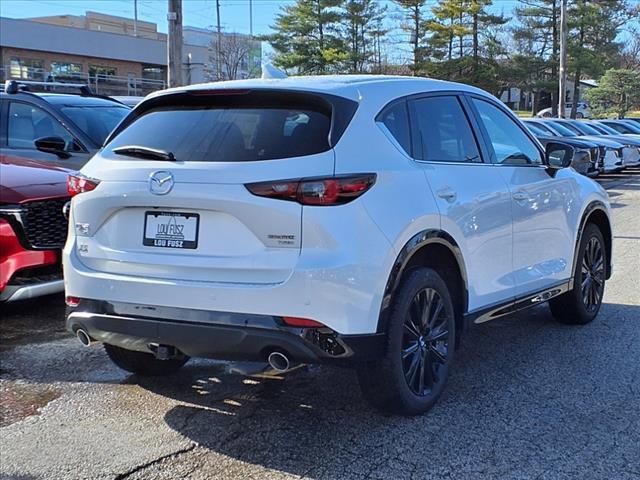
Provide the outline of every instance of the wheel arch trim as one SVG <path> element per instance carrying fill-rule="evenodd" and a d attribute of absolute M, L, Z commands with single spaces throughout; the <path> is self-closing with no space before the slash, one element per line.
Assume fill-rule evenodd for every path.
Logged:
<path fill-rule="evenodd" d="M 606 220 L 610 235 L 607 235 L 607 232 L 601 231 L 605 241 L 607 252 L 606 279 L 611 277 L 613 267 L 612 263 L 613 231 L 611 220 L 606 206 L 601 200 L 594 200 L 588 204 L 582 214 L 576 238 L 572 270 L 572 279 L 575 278 L 578 266 L 578 251 L 585 227 L 595 212 L 599 211 L 603 214 Z"/>
<path fill-rule="evenodd" d="M 441 245 L 448 249 L 456 260 L 457 264 L 463 284 L 462 299 L 463 310 L 460 314 L 464 315 L 468 309 L 468 278 L 462 252 L 458 244 L 452 236 L 443 230 L 433 229 L 427 229 L 419 232 L 412 236 L 406 243 L 397 256 L 387 280 L 384 292 L 376 331 L 379 333 L 385 332 L 392 299 L 399 287 L 403 275 L 406 269 L 414 255 L 423 248 L 429 245 Z"/>

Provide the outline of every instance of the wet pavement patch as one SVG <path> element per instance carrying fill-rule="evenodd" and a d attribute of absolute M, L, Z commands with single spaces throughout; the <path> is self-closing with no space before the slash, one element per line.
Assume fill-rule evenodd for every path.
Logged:
<path fill-rule="evenodd" d="M 62 393 L 61 390 L 47 386 L 38 384 L 28 384 L 21 382 L 2 380 L 0 383 L 0 427 L 5 427 L 21 420 L 27 417 L 39 414 L 42 408 L 52 401 L 60 397 Z"/>
<path fill-rule="evenodd" d="M 52 295 L 32 301 L 13 302 L 0 305 L 0 316 L 2 320 L 0 327 L 0 351 L 5 351 L 18 346 L 46 342 L 71 335 L 66 331 L 64 317 L 65 311 L 64 298 L 60 295 Z"/>

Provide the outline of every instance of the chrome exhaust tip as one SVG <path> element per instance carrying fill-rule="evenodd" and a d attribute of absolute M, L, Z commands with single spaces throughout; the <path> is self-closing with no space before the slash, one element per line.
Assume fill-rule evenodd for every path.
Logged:
<path fill-rule="evenodd" d="M 271 367 L 276 371 L 281 372 L 285 372 L 289 370 L 291 365 L 288 357 L 283 353 L 277 351 L 273 351 L 268 357 L 268 362 Z"/>
<path fill-rule="evenodd" d="M 96 343 L 89 335 L 84 329 L 80 328 L 76 330 L 76 336 L 80 342 L 80 343 L 86 347 L 89 347 L 95 343 Z"/>

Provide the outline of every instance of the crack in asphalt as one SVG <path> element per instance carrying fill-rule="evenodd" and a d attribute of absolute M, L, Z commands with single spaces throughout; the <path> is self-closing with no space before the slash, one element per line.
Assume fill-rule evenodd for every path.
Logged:
<path fill-rule="evenodd" d="M 181 455 L 189 452 L 193 450 L 197 447 L 197 444 L 193 443 L 190 446 L 165 455 L 159 457 L 143 464 L 137 466 L 131 469 L 124 473 L 117 475 L 113 480 L 123 480 L 140 471 L 155 465 L 161 462 L 166 459 L 171 458 L 175 458 Z"/>

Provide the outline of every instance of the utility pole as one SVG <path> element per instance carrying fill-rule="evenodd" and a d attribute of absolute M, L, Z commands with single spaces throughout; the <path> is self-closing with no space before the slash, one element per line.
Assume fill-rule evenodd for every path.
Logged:
<path fill-rule="evenodd" d="M 221 34 L 220 11 L 220 4 L 219 0 L 216 0 L 217 29 L 216 54 L 216 59 L 217 77 L 218 81 L 222 80 L 221 59 Z"/>
<path fill-rule="evenodd" d="M 168 37 L 167 60 L 168 87 L 182 86 L 182 34 L 182 0 L 168 0 L 168 12 L 167 16 L 168 24 Z"/>
<path fill-rule="evenodd" d="M 137 27 L 138 17 L 137 0 L 134 0 L 134 36 L 136 37 L 138 36 Z"/>
<path fill-rule="evenodd" d="M 568 33 L 567 28 L 567 0 L 561 0 L 560 25 L 560 49 L 559 58 L 560 62 L 559 71 L 559 84 L 558 107 L 558 118 L 565 118 L 565 105 L 566 87 L 567 73 L 566 69 L 567 63 L 567 37 Z"/>
<path fill-rule="evenodd" d="M 250 37 L 252 41 L 253 39 L 253 23 L 252 4 L 252 0 L 249 0 L 249 19 L 250 25 L 249 24 L 250 33 Z"/>

